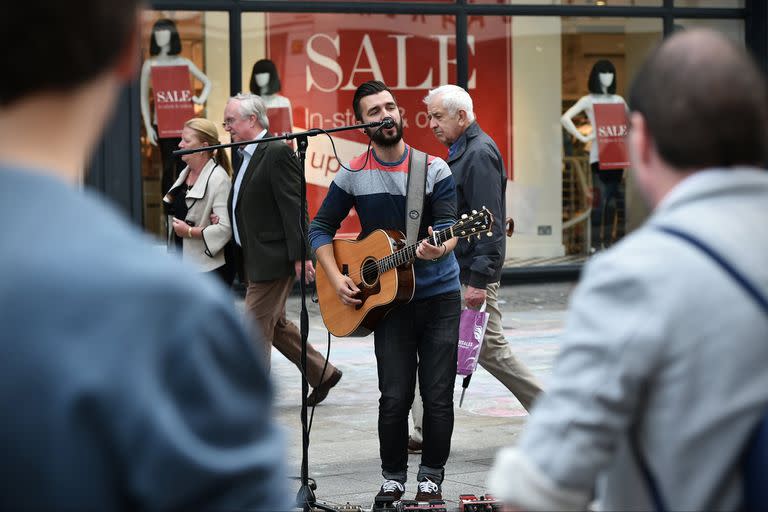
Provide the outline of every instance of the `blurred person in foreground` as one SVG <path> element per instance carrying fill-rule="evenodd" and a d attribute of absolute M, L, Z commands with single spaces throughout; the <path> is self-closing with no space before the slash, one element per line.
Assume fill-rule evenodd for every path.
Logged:
<path fill-rule="evenodd" d="M 83 0 L 74 4 L 48 0 L 30 6 L 10 5 L 0 23 L 0 45 L 25 49 L 5 55 L 10 72 L 0 83 L 0 212 L 7 220 L 0 256 L 0 375 L 4 376 L 0 394 L 0 445 L 3 454 L 0 510 L 286 510 L 283 444 L 271 418 L 271 390 L 264 368 L 231 306 L 231 299 L 215 280 L 192 274 L 187 266 L 157 253 L 149 240 L 109 205 L 81 188 L 82 174 L 122 87 L 133 78 L 138 59 L 139 1 Z M 41 34 L 55 43 L 56 59 L 50 59 L 51 46 L 40 43 Z"/>
<path fill-rule="evenodd" d="M 202 272 L 209 272 L 219 277 L 226 286 L 231 286 L 234 275 L 225 259 L 225 247 L 232 235 L 231 223 L 227 210 L 227 202 L 231 187 L 231 165 L 224 148 L 214 151 L 204 151 L 183 155 L 182 159 L 187 165 L 163 199 L 164 206 L 171 217 L 171 229 L 169 233 L 169 244 L 181 252 L 183 259 L 193 264 Z M 180 149 L 194 149 L 221 144 L 215 122 L 201 118 L 192 118 L 185 123 L 181 134 Z"/>
<path fill-rule="evenodd" d="M 764 169 L 768 158 L 768 85 L 745 51 L 715 32 L 698 30 L 673 35 L 654 51 L 638 73 L 630 92 L 630 156 L 638 185 L 654 212 L 643 227 L 611 249 L 591 260 L 573 297 L 560 353 L 546 392 L 537 402 L 517 448 L 501 451 L 489 476 L 490 490 L 510 506 L 526 510 L 584 510 L 597 489 L 598 502 L 603 510 L 653 510 L 652 483 L 668 510 L 738 510 L 742 501 L 741 452 L 768 405 L 768 317 L 739 283 L 702 249 L 664 229 L 680 230 L 708 245 L 755 285 L 763 295 L 768 294 L 768 268 L 764 263 L 768 248 L 768 175 Z"/>

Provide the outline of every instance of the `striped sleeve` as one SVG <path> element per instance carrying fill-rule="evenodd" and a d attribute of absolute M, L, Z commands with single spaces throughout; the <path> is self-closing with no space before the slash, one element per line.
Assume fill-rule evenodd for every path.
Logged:
<path fill-rule="evenodd" d="M 319 210 L 309 226 L 308 238 L 313 251 L 322 246 L 331 243 L 336 232 L 354 204 L 354 197 L 338 186 L 335 180 L 331 184 L 327 194 Z"/>

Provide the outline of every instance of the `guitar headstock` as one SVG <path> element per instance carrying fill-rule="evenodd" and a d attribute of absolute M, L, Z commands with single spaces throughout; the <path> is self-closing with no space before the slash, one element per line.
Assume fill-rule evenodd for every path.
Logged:
<path fill-rule="evenodd" d="M 463 214 L 459 220 L 451 227 L 451 231 L 454 237 L 461 238 L 470 238 L 476 235 L 479 239 L 484 232 L 488 237 L 492 236 L 491 230 L 493 225 L 493 214 L 484 206 L 480 211 L 473 210 L 470 214 Z"/>

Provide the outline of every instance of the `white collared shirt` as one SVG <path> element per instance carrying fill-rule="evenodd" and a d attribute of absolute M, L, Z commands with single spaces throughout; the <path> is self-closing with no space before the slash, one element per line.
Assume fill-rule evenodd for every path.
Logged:
<path fill-rule="evenodd" d="M 233 196 L 231 216 L 233 232 L 233 236 L 236 243 L 240 246 L 242 246 L 239 234 L 235 212 L 238 198 L 244 175 L 251 159 L 259 143 L 253 143 L 243 147 L 242 154 L 243 159 L 233 186 Z M 257 135 L 256 139 L 260 139 L 263 138 L 267 131 L 265 128 Z"/>

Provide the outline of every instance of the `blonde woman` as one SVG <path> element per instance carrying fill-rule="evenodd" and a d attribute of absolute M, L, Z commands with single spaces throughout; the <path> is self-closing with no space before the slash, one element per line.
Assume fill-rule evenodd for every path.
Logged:
<path fill-rule="evenodd" d="M 224 248 L 232 235 L 230 219 L 227 210 L 227 201 L 231 186 L 231 166 L 227 153 L 222 149 L 187 154 L 180 157 L 187 165 L 163 199 L 166 211 L 172 218 L 169 227 L 169 245 L 181 251 L 183 259 L 191 262 L 203 272 L 216 273 L 228 286 L 232 280 L 232 273 L 226 264 Z M 187 121 L 183 127 L 179 149 L 191 149 L 220 144 L 216 124 L 206 119 L 194 118 Z M 217 224 L 210 224 L 211 213 L 218 217 Z"/>

